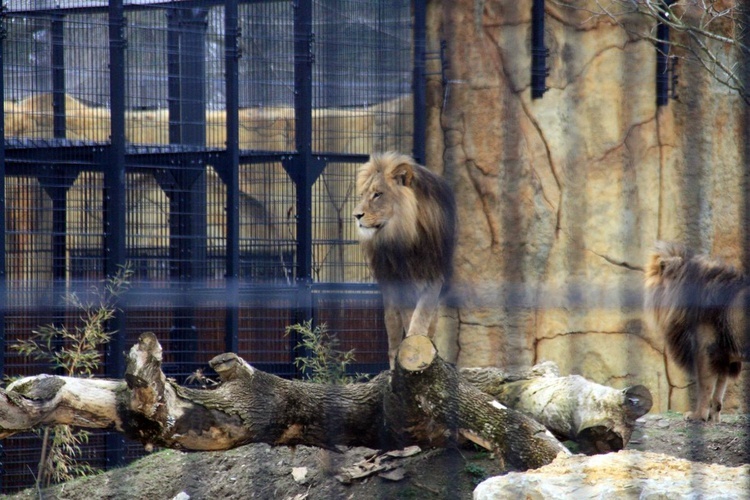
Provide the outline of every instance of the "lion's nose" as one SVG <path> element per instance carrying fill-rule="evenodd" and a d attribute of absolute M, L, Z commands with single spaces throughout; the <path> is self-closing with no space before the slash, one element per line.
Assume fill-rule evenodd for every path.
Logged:
<path fill-rule="evenodd" d="M 356 212 L 353 214 L 356 219 L 359 220 L 364 216 L 364 213 L 362 212 Z"/>

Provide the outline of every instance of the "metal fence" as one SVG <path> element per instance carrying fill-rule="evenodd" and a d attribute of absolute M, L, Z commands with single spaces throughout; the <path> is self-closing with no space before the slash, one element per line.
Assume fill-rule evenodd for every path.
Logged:
<path fill-rule="evenodd" d="M 2 7 L 1 90 L 4 97 L 4 144 L 0 150 L 4 198 L 0 274 L 4 320 L 0 332 L 5 347 L 0 366 L 3 375 L 29 375 L 50 371 L 50 366 L 19 356 L 10 346 L 44 323 L 75 325 L 79 315 L 61 299 L 68 293 L 83 293 L 129 262 L 136 274 L 111 328 L 118 332 L 107 349 L 102 376 L 121 377 L 124 353 L 142 332 L 153 331 L 163 344 L 165 373 L 181 381 L 220 352 L 233 351 L 262 370 L 294 377 L 295 338 L 285 336 L 285 326 L 311 318 L 339 336 L 343 350 L 356 349 L 356 372 L 376 372 L 388 366 L 379 295 L 361 255 L 351 221 L 355 169 L 374 150 L 396 149 L 424 157 L 424 4 L 407 0 L 213 0 L 191 1 L 128 0 L 6 0 Z M 2 492 L 32 485 L 41 441 L 29 433 L 3 441 Z M 108 432 L 95 433 L 83 454 L 94 467 L 118 465 L 141 454 L 141 447 Z"/>

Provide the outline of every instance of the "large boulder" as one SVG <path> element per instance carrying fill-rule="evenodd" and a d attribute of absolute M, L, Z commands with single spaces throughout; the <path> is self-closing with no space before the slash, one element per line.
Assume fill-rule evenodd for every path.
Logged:
<path fill-rule="evenodd" d="M 488 479 L 478 485 L 474 492 L 474 500 L 574 498 L 664 499 L 671 498 L 732 499 L 748 498 L 750 494 L 750 464 L 739 467 L 728 467 L 720 465 L 696 463 L 657 453 L 633 451 L 621 451 L 617 453 L 591 456 L 561 456 L 547 466 L 522 473 L 513 473 Z"/>

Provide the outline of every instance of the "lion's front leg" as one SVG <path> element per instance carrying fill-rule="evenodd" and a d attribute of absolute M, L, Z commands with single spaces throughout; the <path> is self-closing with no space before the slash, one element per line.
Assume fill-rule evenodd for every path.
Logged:
<path fill-rule="evenodd" d="M 399 346 L 404 337 L 406 323 L 402 319 L 402 313 L 395 299 L 394 295 L 383 290 L 384 310 L 384 318 L 388 339 L 388 352 L 390 368 L 392 371 L 395 366 L 395 359 L 397 352 Z"/>
<path fill-rule="evenodd" d="M 424 335 L 432 339 L 434 335 L 436 327 L 440 293 L 442 288 L 442 281 L 428 283 L 421 291 L 416 306 L 411 315 L 411 320 L 408 325 L 406 336 L 419 335 Z"/>

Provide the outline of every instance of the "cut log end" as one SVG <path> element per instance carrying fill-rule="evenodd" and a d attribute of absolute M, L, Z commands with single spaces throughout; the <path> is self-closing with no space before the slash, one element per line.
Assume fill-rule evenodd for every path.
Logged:
<path fill-rule="evenodd" d="M 437 354 L 437 350 L 432 342 L 427 336 L 421 335 L 414 335 L 404 339 L 399 348 L 397 356 L 397 362 L 401 368 L 407 371 L 415 372 L 424 370 L 432 364 Z"/>
<path fill-rule="evenodd" d="M 581 430 L 576 437 L 575 441 L 577 442 L 580 448 L 580 452 L 589 455 L 614 452 L 624 449 L 625 441 L 622 436 L 605 424 L 588 427 Z"/>
<path fill-rule="evenodd" d="M 652 406 L 652 396 L 648 388 L 642 385 L 634 385 L 623 390 L 624 399 L 623 406 L 628 415 L 632 419 L 636 419 L 644 415 L 649 412 Z"/>
<path fill-rule="evenodd" d="M 225 353 L 214 357 L 214 358 L 209 361 L 209 364 L 219 376 L 223 382 L 227 382 L 235 379 L 239 377 L 243 368 L 252 371 L 251 367 L 245 364 L 240 357 L 233 353 Z"/>

